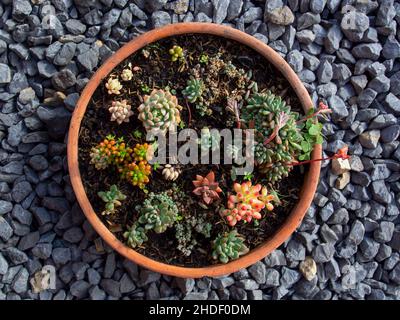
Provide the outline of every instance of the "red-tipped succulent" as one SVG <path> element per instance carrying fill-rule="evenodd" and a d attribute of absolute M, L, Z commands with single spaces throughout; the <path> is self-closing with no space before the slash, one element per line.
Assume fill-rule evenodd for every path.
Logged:
<path fill-rule="evenodd" d="M 252 219 L 258 220 L 262 218 L 261 212 L 264 208 L 270 211 L 274 208 L 271 202 L 275 200 L 274 196 L 268 193 L 266 187 L 262 187 L 260 183 L 253 186 L 251 182 L 248 181 L 241 184 L 235 183 L 233 187 L 237 195 L 230 195 L 228 198 L 227 209 L 222 211 L 222 215 L 225 216 L 230 226 L 234 226 L 237 222 L 242 220 L 248 223 L 252 221 Z"/>
<path fill-rule="evenodd" d="M 215 175 L 213 171 L 211 171 L 204 177 L 200 175 L 196 175 L 196 180 L 193 181 L 194 188 L 193 193 L 201 197 L 205 204 L 210 204 L 214 201 L 220 198 L 219 195 L 223 190 L 219 187 L 219 183 L 215 181 Z"/>

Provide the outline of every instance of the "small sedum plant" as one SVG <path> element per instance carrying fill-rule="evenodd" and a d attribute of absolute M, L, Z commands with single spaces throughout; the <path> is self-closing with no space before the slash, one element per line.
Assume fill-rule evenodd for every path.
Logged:
<path fill-rule="evenodd" d="M 143 225 L 146 230 L 153 230 L 157 233 L 161 233 L 165 232 L 167 228 L 172 226 L 179 218 L 178 212 L 178 208 L 174 201 L 164 192 L 157 194 L 151 192 L 149 196 L 138 209 L 140 213 L 139 223 Z"/>
<path fill-rule="evenodd" d="M 106 89 L 108 90 L 108 94 L 113 94 L 117 95 L 121 94 L 122 86 L 120 82 L 117 78 L 109 78 L 105 85 Z"/>
<path fill-rule="evenodd" d="M 176 61 L 179 59 L 182 59 L 184 57 L 183 50 L 180 46 L 174 45 L 170 50 L 169 48 L 169 53 L 171 57 L 171 61 L 175 62 Z"/>
<path fill-rule="evenodd" d="M 238 221 L 251 222 L 253 219 L 258 220 L 262 218 L 261 211 L 265 208 L 269 211 L 273 210 L 273 206 L 270 202 L 274 200 L 274 196 L 268 193 L 266 187 L 263 187 L 259 184 L 253 186 L 250 180 L 240 184 L 235 182 L 233 187 L 236 194 L 228 197 L 227 209 L 223 209 L 222 213 L 226 218 L 230 226 L 235 226 Z"/>
<path fill-rule="evenodd" d="M 221 234 L 214 240 L 213 245 L 213 250 L 212 255 L 213 259 L 218 260 L 222 263 L 226 263 L 230 260 L 234 260 L 239 258 L 242 255 L 246 254 L 249 250 L 244 243 L 243 237 L 238 234 L 236 230 L 233 230 L 228 233 Z"/>
<path fill-rule="evenodd" d="M 121 73 L 121 79 L 124 81 L 128 81 L 132 79 L 133 77 L 133 73 L 131 69 L 129 68 L 125 68 L 127 69 L 123 69 Z"/>
<path fill-rule="evenodd" d="M 192 181 L 195 188 L 193 191 L 194 194 L 201 197 L 205 204 L 210 204 L 215 201 L 219 199 L 219 194 L 223 190 L 219 187 L 219 183 L 215 181 L 215 172 L 211 171 L 204 177 L 200 175 L 196 175 L 196 180 Z"/>
<path fill-rule="evenodd" d="M 134 186 L 136 186 L 140 188 L 140 189 L 144 189 L 146 184 L 149 183 L 150 179 L 149 177 L 151 173 L 151 166 L 146 162 L 148 161 L 139 161 L 138 163 L 134 162 L 129 163 L 124 166 L 124 167 L 119 169 L 122 177 L 123 178 L 127 180 Z"/>
<path fill-rule="evenodd" d="M 209 58 L 207 54 L 203 53 L 203 55 L 202 53 L 199 59 L 199 62 L 203 64 L 207 64 L 209 60 Z"/>
<path fill-rule="evenodd" d="M 203 80 L 199 79 L 192 78 L 187 81 L 187 85 L 183 91 L 182 92 L 183 95 L 187 98 L 189 102 L 193 103 L 202 101 L 202 96 L 204 89 L 204 85 Z"/>
<path fill-rule="evenodd" d="M 103 191 L 98 192 L 98 196 L 106 203 L 105 206 L 105 210 L 101 213 L 104 215 L 108 215 L 113 214 L 116 212 L 116 208 L 120 206 L 121 206 L 121 201 L 126 199 L 126 196 L 120 191 L 116 185 L 111 185 L 110 190 L 105 192 Z"/>
<path fill-rule="evenodd" d="M 179 176 L 181 172 L 181 170 L 177 167 L 173 166 L 169 164 L 166 164 L 163 169 L 162 172 L 164 179 L 171 181 L 175 181 Z"/>
<path fill-rule="evenodd" d="M 177 249 L 182 252 L 183 256 L 190 256 L 194 247 L 197 245 L 197 241 L 193 238 L 193 233 L 191 224 L 187 222 L 183 222 L 181 223 L 177 223 L 175 227 L 175 236 L 177 240 L 178 244 Z"/>
<path fill-rule="evenodd" d="M 110 164 L 114 164 L 118 165 L 124 162 L 130 160 L 130 153 L 133 151 L 128 147 L 127 147 L 122 138 L 116 140 L 114 135 L 108 135 L 104 140 L 97 145 L 91 149 L 90 158 L 91 158 L 90 163 L 94 165 L 96 169 L 101 170 L 107 168 Z"/>
<path fill-rule="evenodd" d="M 180 112 L 182 108 L 178 103 L 176 96 L 172 95 L 169 91 L 165 91 L 160 89 L 155 89 L 148 95 L 144 95 L 143 102 L 138 108 L 139 114 L 138 118 L 141 120 L 147 132 L 151 132 L 156 133 L 160 131 L 165 134 L 168 129 L 172 129 L 181 122 Z"/>
<path fill-rule="evenodd" d="M 127 100 L 123 99 L 125 100 L 119 101 L 113 101 L 110 108 L 108 110 L 111 114 L 111 121 L 115 121 L 119 124 L 123 123 L 124 122 L 129 122 L 129 117 L 133 115 L 133 113 L 131 110 L 131 105 L 128 104 Z"/>
<path fill-rule="evenodd" d="M 145 143 L 143 144 L 136 144 L 134 148 L 133 149 L 133 157 L 135 161 L 145 161 L 143 160 L 149 161 L 152 159 L 153 153 L 152 148 L 149 144 Z"/>
<path fill-rule="evenodd" d="M 148 240 L 148 238 L 146 234 L 146 230 L 142 227 L 135 223 L 126 231 L 123 235 L 127 242 L 128 246 L 132 247 L 130 248 L 135 248 L 141 245 L 146 241 Z"/>

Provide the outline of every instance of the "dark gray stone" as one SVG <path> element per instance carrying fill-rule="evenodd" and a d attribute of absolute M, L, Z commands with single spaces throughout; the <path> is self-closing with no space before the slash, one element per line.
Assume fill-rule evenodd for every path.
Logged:
<path fill-rule="evenodd" d="M 22 264 L 28 261 L 28 256 L 23 252 L 13 247 L 8 247 L 4 252 L 8 258 L 8 259 L 13 265 L 17 265 Z"/>
<path fill-rule="evenodd" d="M 120 283 L 114 280 L 110 279 L 104 279 L 100 281 L 100 286 L 105 292 L 111 296 L 116 298 L 120 298 L 121 296 L 120 287 Z"/>
<path fill-rule="evenodd" d="M 8 269 L 9 266 L 7 261 L 4 256 L 3 256 L 1 252 L 0 255 L 0 275 L 4 275 L 3 276 L 7 273 Z"/>
<path fill-rule="evenodd" d="M 266 269 L 264 282 L 263 287 L 269 288 L 270 287 L 278 287 L 280 283 L 280 275 L 278 271 L 274 269 L 270 268 L 268 269 Z"/>
<path fill-rule="evenodd" d="M 67 69 L 63 69 L 52 76 L 52 83 L 54 87 L 58 90 L 64 91 L 74 85 L 75 85 L 76 81 L 76 77 L 75 75 L 71 70 Z"/>
<path fill-rule="evenodd" d="M 5 242 L 9 240 L 13 234 L 13 230 L 7 221 L 1 216 L 0 217 L 0 238 Z"/>
<path fill-rule="evenodd" d="M 90 284 L 83 280 L 79 280 L 75 282 L 70 286 L 70 293 L 75 297 L 78 299 L 82 299 L 87 297 L 89 292 Z"/>
<path fill-rule="evenodd" d="M 382 50 L 382 46 L 378 43 L 372 43 L 370 44 L 360 44 L 356 46 L 352 49 L 352 54 L 357 58 L 362 58 L 366 59 L 377 60 L 379 57 Z"/>
<path fill-rule="evenodd" d="M 395 226 L 393 222 L 387 221 L 381 221 L 378 228 L 374 232 L 374 239 L 379 242 L 381 243 L 385 243 L 389 242 L 392 238 Z"/>
<path fill-rule="evenodd" d="M 163 11 L 156 11 L 152 13 L 151 19 L 153 28 L 157 28 L 171 23 L 171 18 L 169 14 L 167 12 Z"/>
<path fill-rule="evenodd" d="M 11 211 L 12 209 L 13 211 L 13 206 L 11 202 L 6 201 L 2 200 L 0 200 L 0 215 L 2 215 Z"/>
<path fill-rule="evenodd" d="M 63 264 L 61 265 L 68 263 L 71 259 L 71 250 L 68 248 L 55 248 L 52 253 L 52 255 L 53 261 L 57 264 Z"/>
<path fill-rule="evenodd" d="M 315 262 L 317 263 L 321 263 L 328 262 L 333 256 L 335 252 L 335 249 L 333 244 L 328 243 L 324 243 L 324 244 L 317 245 L 313 251 L 313 255 L 312 256 Z"/>

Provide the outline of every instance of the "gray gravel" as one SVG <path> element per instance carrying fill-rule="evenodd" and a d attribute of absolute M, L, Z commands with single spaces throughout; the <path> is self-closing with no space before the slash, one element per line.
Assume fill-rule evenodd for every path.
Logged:
<path fill-rule="evenodd" d="M 400 299 L 400 149 L 399 145 L 400 123 L 400 4 L 391 0 L 362 2 L 321 0 L 272 0 L 267 2 L 258 0 L 165 0 L 53 1 L 3 0 L 0 7 L 0 300 L 38 299 L 45 300 L 94 299 L 239 299 Z M 220 278 L 176 279 L 151 272 L 123 259 L 104 244 L 85 219 L 75 200 L 66 168 L 66 137 L 69 120 L 80 92 L 99 65 L 127 41 L 152 28 L 183 21 L 195 21 L 221 23 L 244 31 L 267 43 L 286 59 L 305 84 L 314 102 L 323 99 L 333 108 L 332 121 L 324 124 L 324 150 L 328 155 L 347 143 L 353 156 L 347 183 L 339 184 L 328 163 L 323 163 L 320 184 L 312 206 L 298 230 L 285 244 L 261 261 L 248 268 Z M 56 273 L 56 287 L 35 294 L 31 282 L 44 266 L 54 266 Z M 314 259 L 316 276 L 308 281 L 301 273 L 298 265 L 307 257 Z M 343 6 L 353 4 L 356 8 L 342 11 Z"/>

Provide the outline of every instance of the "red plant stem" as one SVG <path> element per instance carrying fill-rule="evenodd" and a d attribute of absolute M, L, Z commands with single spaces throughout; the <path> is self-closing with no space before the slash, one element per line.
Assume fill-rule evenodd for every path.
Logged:
<path fill-rule="evenodd" d="M 320 161 L 331 160 L 337 158 L 341 158 L 335 155 L 334 156 L 328 157 L 326 158 L 314 159 L 298 162 L 294 162 L 286 164 L 290 166 L 302 165 L 314 162 Z"/>
<path fill-rule="evenodd" d="M 237 118 L 237 128 L 240 129 L 241 127 L 241 125 L 240 118 Z"/>
<path fill-rule="evenodd" d="M 263 144 L 266 145 L 272 141 L 277 135 L 279 131 L 279 126 L 276 126 L 270 136 L 265 140 Z"/>
<path fill-rule="evenodd" d="M 314 113 L 304 118 L 300 119 L 296 122 L 298 124 L 303 122 L 318 115 L 320 112 L 320 110 L 319 110 Z"/>

